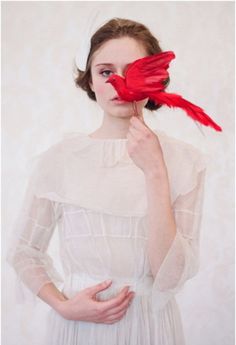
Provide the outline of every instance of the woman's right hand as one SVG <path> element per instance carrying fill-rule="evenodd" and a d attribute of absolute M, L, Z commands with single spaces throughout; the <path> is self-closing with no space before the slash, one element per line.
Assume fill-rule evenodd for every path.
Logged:
<path fill-rule="evenodd" d="M 104 301 L 105 300 L 97 300 L 96 295 L 97 293 L 106 289 L 112 284 L 110 283 L 103 282 L 87 288 L 82 290 L 72 298 L 67 300 L 58 302 L 58 303 L 55 309 L 60 315 L 66 319 L 70 320 L 85 321 L 99 323 L 111 324 L 116 322 L 120 320 L 125 314 L 132 300 L 135 293 L 133 291 L 129 291 L 129 287 L 127 286 L 122 289 L 116 296 Z"/>

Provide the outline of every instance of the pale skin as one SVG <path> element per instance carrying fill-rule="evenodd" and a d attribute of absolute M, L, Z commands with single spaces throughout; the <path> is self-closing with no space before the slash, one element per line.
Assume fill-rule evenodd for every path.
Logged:
<path fill-rule="evenodd" d="M 134 163 L 144 172 L 146 184 L 148 207 L 148 256 L 152 273 L 156 276 L 165 257 L 176 235 L 176 225 L 171 205 L 168 175 L 160 143 L 158 137 L 146 124 L 143 117 L 143 108 L 148 101 L 147 98 L 136 103 L 138 114 L 134 114 L 133 103 L 115 104 L 110 100 L 118 94 L 111 84 L 105 82 L 111 72 L 123 76 L 128 64 L 147 55 L 143 46 L 134 39 L 127 37 L 117 39 L 112 39 L 106 42 L 94 54 L 91 67 L 92 78 L 90 86 L 95 93 L 97 102 L 104 111 L 103 121 L 101 127 L 89 136 L 96 139 L 112 138 L 127 138 L 127 150 Z M 77 320 L 109 324 L 120 321 L 125 315 L 134 296 L 134 292 L 130 291 L 126 285 L 116 296 L 105 301 L 97 300 L 95 294 L 110 287 L 111 284 L 102 283 L 83 289 L 70 299 L 65 296 L 57 289 L 53 283 L 49 283 L 43 286 L 38 295 L 43 300 L 56 310 L 60 315 L 69 320 Z M 102 66 L 101 63 L 109 63 L 113 66 Z"/>

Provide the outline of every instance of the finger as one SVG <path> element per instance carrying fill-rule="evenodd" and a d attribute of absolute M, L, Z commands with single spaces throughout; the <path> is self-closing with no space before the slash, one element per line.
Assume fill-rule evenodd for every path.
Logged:
<path fill-rule="evenodd" d="M 122 319 L 125 315 L 127 311 L 126 309 L 125 311 L 123 311 L 108 317 L 106 320 L 107 320 L 107 323 L 112 323 L 117 322 Z"/>
<path fill-rule="evenodd" d="M 133 116 L 137 118 L 142 122 L 145 124 L 143 117 L 142 111 L 141 113 L 139 113 L 137 105 L 137 102 L 135 101 L 132 103 L 133 107 L 134 114 Z"/>
<path fill-rule="evenodd" d="M 103 311 L 106 312 L 106 311 L 118 306 L 126 299 L 127 295 L 128 287 L 127 287 L 122 290 L 124 291 L 120 290 L 122 291 L 116 296 L 105 301 L 99 302 L 100 305 Z"/>
<path fill-rule="evenodd" d="M 108 320 L 110 320 L 114 322 L 120 320 L 127 312 L 129 306 L 130 306 L 134 296 L 134 294 L 135 293 L 131 292 L 129 297 L 128 302 L 125 308 L 121 310 L 114 311 L 113 314 L 109 314 L 108 316 Z M 131 297 L 132 295 L 132 299 Z"/>
<path fill-rule="evenodd" d="M 138 113 L 136 117 L 137 119 L 141 121 L 141 122 L 145 124 L 144 120 L 143 115 L 142 113 Z"/>
<path fill-rule="evenodd" d="M 127 309 L 130 305 L 134 297 L 134 292 L 130 292 L 127 296 L 127 298 L 117 307 L 115 307 L 111 309 L 108 311 L 107 311 L 106 315 L 108 316 L 119 313 L 120 312 L 127 310 Z"/>
<path fill-rule="evenodd" d="M 139 140 L 142 136 L 142 132 L 141 132 L 131 125 L 129 128 L 129 132 L 130 132 L 134 139 Z"/>
<path fill-rule="evenodd" d="M 138 119 L 142 122 L 145 127 L 149 128 L 145 122 L 143 116 L 143 115 L 139 116 Z"/>
<path fill-rule="evenodd" d="M 86 288 L 86 289 L 89 294 L 93 295 L 108 288 L 111 285 L 112 281 L 104 281 L 104 282 L 97 284 L 94 286 L 93 286 Z"/>
<path fill-rule="evenodd" d="M 147 129 L 145 128 L 150 128 L 143 122 L 145 121 L 139 118 L 141 117 L 138 117 L 132 116 L 130 120 L 130 122 L 136 129 L 145 130 Z"/>
<path fill-rule="evenodd" d="M 133 298 L 132 295 L 129 295 L 119 306 L 115 307 L 112 308 L 105 312 L 106 316 L 110 316 L 118 313 L 123 312 L 128 308 Z"/>

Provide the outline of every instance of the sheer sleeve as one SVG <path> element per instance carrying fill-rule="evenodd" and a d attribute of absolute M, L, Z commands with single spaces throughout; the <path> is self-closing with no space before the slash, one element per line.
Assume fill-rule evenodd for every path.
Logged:
<path fill-rule="evenodd" d="M 192 278 L 198 272 L 199 266 L 199 252 L 200 230 L 202 217 L 204 188 L 206 168 L 197 171 L 196 175 L 195 182 L 191 190 L 184 194 L 179 195 L 173 204 L 173 210 L 176 223 L 177 231 L 176 235 L 168 252 L 162 263 L 160 268 L 154 280 L 152 291 L 153 304 L 159 307 L 158 309 L 166 303 L 172 295 L 176 294 L 188 279 Z"/>
<path fill-rule="evenodd" d="M 17 279 L 16 288 L 17 295 L 16 302 L 25 302 L 29 298 L 34 301 L 42 286 L 52 281 L 55 285 L 62 282 L 62 278 L 53 265 L 53 261 L 47 252 L 50 241 L 57 223 L 57 219 L 59 214 L 58 209 L 58 204 L 52 200 L 37 196 L 35 192 L 35 187 L 37 183 L 36 175 L 40 175 L 40 171 L 36 170 L 31 177 L 25 195 L 21 209 L 15 221 L 13 228 L 11 242 L 7 254 L 7 261 L 15 270 Z"/>

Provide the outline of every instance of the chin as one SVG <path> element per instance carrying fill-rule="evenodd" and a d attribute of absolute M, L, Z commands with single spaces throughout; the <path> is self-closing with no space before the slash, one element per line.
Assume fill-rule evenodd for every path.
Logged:
<path fill-rule="evenodd" d="M 127 104 L 129 105 L 121 105 L 114 107 L 109 107 L 103 108 L 104 112 L 110 116 L 116 117 L 123 118 L 131 117 L 133 114 L 133 109 L 132 104 Z"/>
<path fill-rule="evenodd" d="M 109 112 L 110 116 L 122 118 L 129 118 L 133 116 L 133 111 L 129 109 L 121 109 L 123 110 L 111 111 Z"/>

